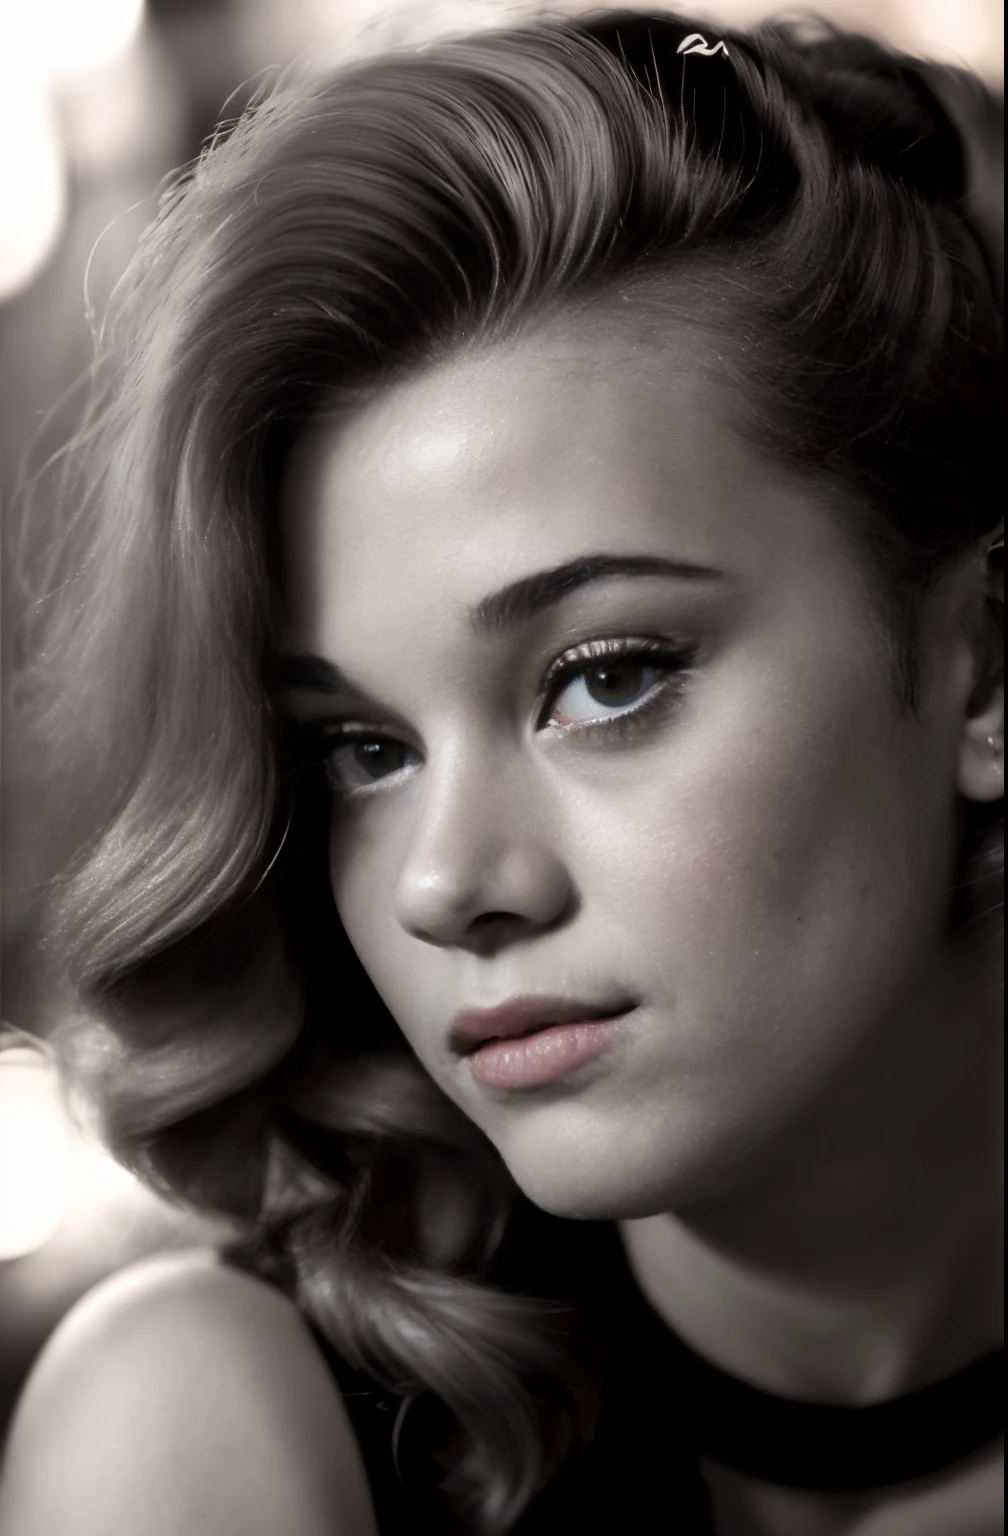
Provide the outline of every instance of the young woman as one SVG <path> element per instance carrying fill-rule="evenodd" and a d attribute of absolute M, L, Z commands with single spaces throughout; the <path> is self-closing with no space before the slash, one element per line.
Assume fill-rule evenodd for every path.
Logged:
<path fill-rule="evenodd" d="M 83 429 L 55 466 L 60 510 L 26 681 L 55 763 L 52 802 L 79 850 L 56 885 L 42 955 L 57 976 L 48 1022 L 68 1077 L 120 1158 L 160 1188 L 239 1223 L 227 1253 L 154 1263 L 102 1287 L 59 1330 L 26 1391 L 6 1461 L 4 1536 L 252 1536 L 611 1531 L 824 1536 L 991 1536 L 999 1468 L 998 901 L 1002 754 L 999 226 L 980 198 L 979 131 L 997 112 L 979 84 L 846 36 L 771 29 L 716 38 L 675 17 L 597 14 L 395 50 L 336 71 L 291 72 L 173 185 L 117 293 L 99 340 Z"/>

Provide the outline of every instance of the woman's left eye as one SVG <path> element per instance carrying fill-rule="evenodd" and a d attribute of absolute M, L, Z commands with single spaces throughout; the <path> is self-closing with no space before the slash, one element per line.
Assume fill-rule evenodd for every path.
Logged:
<path fill-rule="evenodd" d="M 554 726 L 604 725 L 621 717 L 634 715 L 665 696 L 684 671 L 687 659 L 682 653 L 622 650 L 615 647 L 583 658 L 571 657 L 559 664 L 560 676 L 554 685 L 547 723 Z"/>
<path fill-rule="evenodd" d="M 601 710 L 624 711 L 639 703 L 654 687 L 658 677 L 657 669 L 640 662 L 612 662 L 587 668 L 570 682 L 555 699 L 551 718 L 562 717 L 558 724 L 599 718 Z"/>

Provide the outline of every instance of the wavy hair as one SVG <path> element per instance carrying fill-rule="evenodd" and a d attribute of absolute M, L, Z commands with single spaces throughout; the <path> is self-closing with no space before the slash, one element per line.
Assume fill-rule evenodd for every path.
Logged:
<path fill-rule="evenodd" d="M 845 488 L 897 661 L 893 683 L 901 708 L 915 703 L 914 613 L 929 582 L 998 526 L 1002 303 L 993 229 L 969 194 L 970 141 L 956 122 L 995 123 L 999 109 L 978 82 L 833 31 L 775 27 L 724 35 L 727 51 L 697 58 L 678 49 L 697 24 L 667 14 L 596 13 L 397 48 L 334 70 L 302 63 L 281 75 L 168 186 L 98 333 L 80 430 L 26 491 L 24 529 L 40 598 L 29 618 L 22 690 L 54 764 L 50 800 L 74 844 L 48 903 L 38 955 L 54 985 L 46 1013 L 68 1077 L 98 1110 L 106 1141 L 121 1160 L 174 1197 L 234 1215 L 261 1271 L 286 1286 L 342 1356 L 404 1400 L 441 1406 L 430 1458 L 447 1522 L 491 1536 L 506 1531 L 594 1423 L 591 1349 L 573 1359 L 561 1285 L 550 1291 L 540 1256 L 508 1248 L 524 1203 L 493 1147 L 421 1072 L 340 930 L 328 885 L 321 784 L 293 768 L 270 696 L 277 485 L 292 437 L 323 403 L 350 408 L 407 370 L 514 333 L 559 306 L 601 304 L 626 293 L 716 332 L 754 444 L 805 473 Z M 964 811 L 965 886 L 989 899 L 990 816 Z M 561 1251 L 574 1225 L 543 1218 Z"/>

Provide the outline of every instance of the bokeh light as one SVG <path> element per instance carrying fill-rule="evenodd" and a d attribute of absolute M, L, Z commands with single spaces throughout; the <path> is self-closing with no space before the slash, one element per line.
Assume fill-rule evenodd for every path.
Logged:
<path fill-rule="evenodd" d="M 14 1048 L 0 1055 L 0 1260 L 18 1258 L 37 1250 L 53 1236 L 69 1209 L 74 1176 L 70 1134 L 56 1083 L 42 1056 Z"/>
<path fill-rule="evenodd" d="M 34 11 L 46 31 L 41 45 L 53 75 L 57 80 L 101 69 L 126 49 L 138 35 L 143 21 L 144 0 L 40 0 L 34 0 L 33 5 L 25 4 L 24 11 Z"/>
<path fill-rule="evenodd" d="M 67 195 L 66 169 L 46 67 L 32 37 L 15 17 L 13 6 L 0 9 L 0 57 L 17 61 L 17 67 L 6 71 L 0 98 L 0 303 L 30 284 L 54 249 L 63 227 Z"/>
<path fill-rule="evenodd" d="M 0 304 L 30 285 L 57 246 L 64 227 L 67 208 L 68 164 L 58 118 L 59 93 L 81 88 L 126 55 L 141 35 L 145 0 L 27 0 L 24 4 L 6 3 L 0 6 L 0 56 L 9 64 L 0 96 Z M 119 94 L 114 79 L 104 83 L 108 108 L 114 107 Z"/>

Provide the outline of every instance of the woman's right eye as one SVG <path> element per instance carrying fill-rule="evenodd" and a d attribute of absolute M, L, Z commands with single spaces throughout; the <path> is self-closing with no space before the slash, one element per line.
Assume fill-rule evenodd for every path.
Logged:
<path fill-rule="evenodd" d="M 325 774 L 331 788 L 337 793 L 346 793 L 371 786 L 420 762 L 419 754 L 403 742 L 381 737 L 361 737 L 341 740 L 327 752 L 324 759 Z"/>

